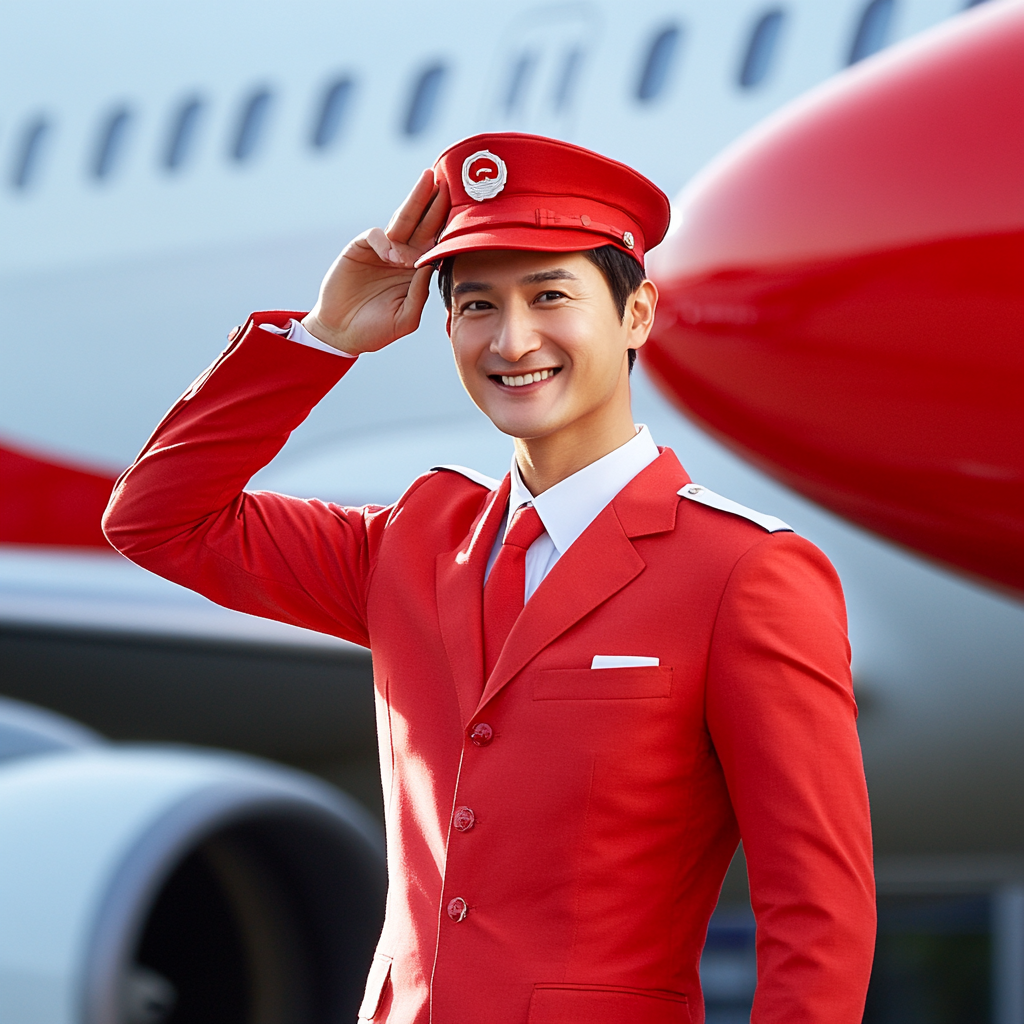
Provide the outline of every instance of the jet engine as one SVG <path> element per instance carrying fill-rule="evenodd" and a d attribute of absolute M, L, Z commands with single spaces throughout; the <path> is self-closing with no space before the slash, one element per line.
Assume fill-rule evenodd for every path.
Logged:
<path fill-rule="evenodd" d="M 28 1024 L 308 1024 L 354 1020 L 383 914 L 386 874 L 379 830 L 366 813 L 342 793 L 305 774 L 241 755 L 168 747 L 113 745 L 56 715 L 6 700 L 0 702 L 0 1020 Z"/>

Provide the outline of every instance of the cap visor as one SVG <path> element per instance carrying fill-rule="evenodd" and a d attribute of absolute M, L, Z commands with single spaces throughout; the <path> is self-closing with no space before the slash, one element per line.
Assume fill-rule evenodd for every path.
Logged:
<path fill-rule="evenodd" d="M 616 245 L 615 241 L 606 235 L 575 229 L 517 227 L 513 229 L 493 231 L 471 231 L 442 241 L 422 255 L 414 264 L 417 268 L 446 257 L 473 251 L 506 250 L 549 252 L 570 252 L 590 250 L 609 244 Z M 617 247 L 630 254 L 637 255 L 619 243 Z"/>

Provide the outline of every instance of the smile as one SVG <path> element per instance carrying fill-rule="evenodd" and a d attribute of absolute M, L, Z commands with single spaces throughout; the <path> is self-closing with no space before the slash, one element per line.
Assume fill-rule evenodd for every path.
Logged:
<path fill-rule="evenodd" d="M 500 380 L 503 385 L 510 387 L 520 387 L 545 380 L 556 375 L 562 369 L 559 367 L 552 369 L 547 369 L 519 375 L 492 375 L 490 379 Z"/>

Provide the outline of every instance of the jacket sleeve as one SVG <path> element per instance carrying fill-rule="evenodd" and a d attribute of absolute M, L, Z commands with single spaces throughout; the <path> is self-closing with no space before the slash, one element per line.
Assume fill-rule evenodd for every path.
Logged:
<path fill-rule="evenodd" d="M 751 1024 L 860 1024 L 873 956 L 876 923 L 870 821 L 852 686 L 845 606 L 840 583 L 832 565 L 816 547 L 794 534 L 780 533 L 763 538 L 736 563 L 725 589 L 715 625 L 707 679 L 707 717 L 712 739 L 723 769 L 742 837 L 757 928 L 758 981 Z"/>
<path fill-rule="evenodd" d="M 281 326 L 299 312 L 255 313 L 235 340 L 166 415 L 132 466 L 118 480 L 104 518 L 104 532 L 114 547 L 141 566 L 230 608 L 333 634 L 368 647 L 365 605 L 367 582 L 388 510 L 379 507 L 353 508 L 244 489 L 251 476 L 275 457 L 293 430 L 356 361 L 301 345 L 259 328 L 264 322 Z"/>

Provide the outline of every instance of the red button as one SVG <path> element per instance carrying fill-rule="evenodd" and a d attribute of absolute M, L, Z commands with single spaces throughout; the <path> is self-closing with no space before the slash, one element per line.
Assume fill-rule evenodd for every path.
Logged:
<path fill-rule="evenodd" d="M 456 897 L 449 901 L 447 905 L 447 914 L 452 921 L 457 923 L 463 921 L 468 911 L 468 906 L 465 900 L 460 897 Z"/>
<path fill-rule="evenodd" d="M 454 828 L 461 832 L 466 832 L 473 828 L 475 824 L 475 815 L 472 809 L 466 806 L 460 806 L 454 811 L 453 822 Z"/>
<path fill-rule="evenodd" d="M 472 729 L 470 733 L 471 742 L 478 747 L 486 746 L 491 743 L 494 735 L 492 727 L 485 723 L 478 723 Z"/>

